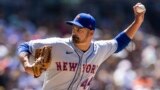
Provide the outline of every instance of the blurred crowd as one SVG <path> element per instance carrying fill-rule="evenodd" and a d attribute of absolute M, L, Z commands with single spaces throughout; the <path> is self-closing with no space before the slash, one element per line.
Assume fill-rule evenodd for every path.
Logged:
<path fill-rule="evenodd" d="M 69 37 L 71 32 L 70 27 L 66 26 L 64 22 L 68 20 L 72 20 L 75 16 L 77 14 L 81 12 L 86 12 L 91 14 L 95 17 L 97 22 L 97 26 L 95 36 L 95 40 L 104 39 L 110 39 L 114 38 L 117 34 L 125 29 L 134 19 L 134 14 L 132 8 L 132 6 L 140 1 L 137 0 L 13 0 L 0 0 L 0 90 L 40 90 L 42 86 L 43 80 L 43 76 L 37 79 L 36 79 L 24 72 L 24 70 L 20 63 L 18 59 L 16 50 L 18 45 L 23 42 L 31 40 L 36 39 L 51 37 Z M 127 48 L 120 52 L 115 54 L 108 59 L 102 64 L 97 73 L 95 78 L 91 84 L 91 90 L 160 90 L 160 68 L 159 70 L 160 62 L 160 43 L 159 39 L 160 27 L 160 0 L 143 0 L 142 2 L 146 7 L 147 10 L 144 23 L 135 37 L 132 41 Z"/>

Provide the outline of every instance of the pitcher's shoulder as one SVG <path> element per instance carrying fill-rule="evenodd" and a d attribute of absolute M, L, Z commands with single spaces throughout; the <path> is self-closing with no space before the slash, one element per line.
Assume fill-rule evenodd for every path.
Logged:
<path fill-rule="evenodd" d="M 94 41 L 94 44 L 98 45 L 102 45 L 112 43 L 116 43 L 116 40 L 115 39 L 112 39 L 108 40 L 100 40 Z"/>

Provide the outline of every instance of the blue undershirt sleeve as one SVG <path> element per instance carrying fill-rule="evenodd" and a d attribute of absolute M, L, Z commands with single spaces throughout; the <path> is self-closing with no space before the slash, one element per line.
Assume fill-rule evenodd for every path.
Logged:
<path fill-rule="evenodd" d="M 117 41 L 118 45 L 117 50 L 114 52 L 117 53 L 123 49 L 128 45 L 131 40 L 126 34 L 125 32 L 121 32 L 121 33 L 117 35 L 114 39 Z"/>
<path fill-rule="evenodd" d="M 29 49 L 29 47 L 28 43 L 24 42 L 26 43 L 23 43 L 18 46 L 18 51 L 17 49 L 18 53 L 19 55 L 20 53 L 23 52 L 31 53 Z"/>

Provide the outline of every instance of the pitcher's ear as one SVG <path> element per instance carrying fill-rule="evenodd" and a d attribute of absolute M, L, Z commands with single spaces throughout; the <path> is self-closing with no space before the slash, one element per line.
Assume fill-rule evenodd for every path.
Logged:
<path fill-rule="evenodd" d="M 94 30 L 90 30 L 90 35 L 94 35 Z"/>

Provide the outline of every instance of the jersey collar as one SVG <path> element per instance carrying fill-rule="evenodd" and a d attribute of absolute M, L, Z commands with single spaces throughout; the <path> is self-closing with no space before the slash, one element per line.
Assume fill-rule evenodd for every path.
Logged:
<path fill-rule="evenodd" d="M 71 44 L 71 45 L 74 49 L 75 50 L 80 53 L 83 54 L 87 54 L 85 55 L 90 54 L 90 52 L 94 51 L 94 42 L 92 40 L 89 48 L 86 52 L 84 52 L 75 46 L 73 42 L 71 37 L 70 36 L 69 41 Z"/>

